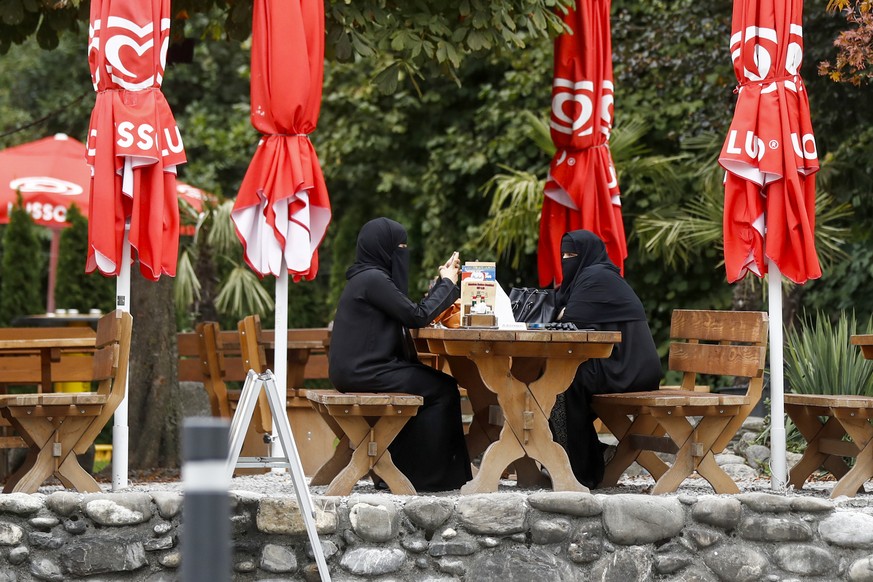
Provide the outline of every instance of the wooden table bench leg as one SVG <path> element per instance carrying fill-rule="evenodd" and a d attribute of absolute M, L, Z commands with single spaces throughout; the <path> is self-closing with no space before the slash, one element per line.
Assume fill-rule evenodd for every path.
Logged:
<path fill-rule="evenodd" d="M 856 457 L 854 466 L 838 481 L 831 494 L 832 499 L 843 495 L 853 496 L 859 491 L 863 492 L 864 483 L 873 477 L 873 427 L 867 419 L 854 416 L 837 416 L 838 420 L 849 436 L 860 449 Z"/>
<path fill-rule="evenodd" d="M 483 455 L 479 471 L 473 479 L 461 487 L 461 494 L 485 493 L 497 491 L 500 477 L 505 468 L 525 454 L 520 444 L 513 434 L 508 424 L 505 424 L 498 440 L 490 445 Z"/>
<path fill-rule="evenodd" d="M 616 485 L 623 474 L 632 463 L 636 461 L 648 471 L 656 481 L 670 468 L 656 454 L 650 451 L 635 448 L 629 439 L 623 438 L 628 434 L 642 434 L 655 435 L 661 433 L 660 426 L 654 417 L 647 415 L 639 415 L 632 421 L 621 411 L 600 410 L 599 414 L 604 423 L 618 441 L 615 453 L 612 459 L 606 466 L 603 480 L 600 485 L 604 487 L 612 487 Z"/>
<path fill-rule="evenodd" d="M 656 483 L 651 493 L 658 494 L 676 491 L 686 478 L 696 471 L 713 486 L 716 493 L 739 493 L 736 483 L 714 462 L 711 450 L 712 446 L 730 422 L 733 416 L 704 416 L 695 428 L 685 416 L 671 415 L 664 411 L 652 411 L 669 437 L 680 447 L 673 465 Z"/>
<path fill-rule="evenodd" d="M 325 406 L 313 403 L 321 417 L 330 428 L 339 441 L 331 457 L 321 465 L 310 480 L 310 485 L 315 486 L 329 485 L 332 480 L 337 476 L 342 469 L 348 465 L 352 457 L 353 450 L 350 445 L 348 437 L 344 434 L 342 429 L 329 413 Z"/>
<path fill-rule="evenodd" d="M 392 441 L 409 419 L 409 417 L 382 417 L 371 427 L 365 417 L 334 417 L 353 445 L 354 451 L 348 464 L 331 482 L 326 492 L 329 496 L 348 495 L 359 480 L 372 470 L 385 481 L 392 493 L 399 495 L 415 495 L 415 490 L 411 483 L 394 464 L 386 446 Z M 374 451 L 369 450 L 371 431 L 373 436 Z"/>
<path fill-rule="evenodd" d="M 789 474 L 789 483 L 797 489 L 801 488 L 813 472 L 822 467 L 834 475 L 837 479 L 841 479 L 850 469 L 843 459 L 823 451 L 819 447 L 820 443 L 829 440 L 839 441 L 846 433 L 843 427 L 836 418 L 828 415 L 826 410 L 821 412 L 828 416 L 827 420 L 823 423 L 814 409 L 801 406 L 792 406 L 786 405 L 786 410 L 794 423 L 808 444 L 800 460 L 791 470 Z"/>

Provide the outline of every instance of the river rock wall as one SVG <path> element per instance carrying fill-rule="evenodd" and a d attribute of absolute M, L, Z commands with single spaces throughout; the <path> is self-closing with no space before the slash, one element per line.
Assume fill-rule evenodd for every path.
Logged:
<path fill-rule="evenodd" d="M 320 539 L 334 580 L 572 581 L 595 580 L 628 582 L 653 580 L 749 582 L 795 580 L 826 580 L 873 581 L 873 512 L 866 496 L 835 501 L 812 496 L 747 493 L 729 496 L 679 494 L 674 496 L 539 492 L 487 494 L 457 497 L 401 497 L 384 494 L 315 498 Z M 183 539 L 182 494 L 176 492 L 81 494 L 64 491 L 47 494 L 0 494 L 0 582 L 76 580 L 170 581 L 180 579 Z M 233 580 L 318 580 L 296 498 L 235 492 L 232 496 Z"/>

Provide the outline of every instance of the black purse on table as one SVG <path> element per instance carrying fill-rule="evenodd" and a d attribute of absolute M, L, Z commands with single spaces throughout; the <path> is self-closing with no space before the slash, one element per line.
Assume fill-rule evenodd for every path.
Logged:
<path fill-rule="evenodd" d="M 548 323 L 554 321 L 555 311 L 555 289 L 523 288 L 511 288 L 509 295 L 514 318 L 517 322 L 532 323 Z"/>

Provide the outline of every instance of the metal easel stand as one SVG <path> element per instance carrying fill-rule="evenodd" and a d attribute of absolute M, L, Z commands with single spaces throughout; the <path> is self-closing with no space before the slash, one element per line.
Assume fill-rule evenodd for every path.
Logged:
<path fill-rule="evenodd" d="M 330 575 L 318 536 L 315 520 L 315 510 L 309 492 L 302 466 L 287 416 L 284 402 L 280 399 L 274 374 L 269 369 L 261 375 L 249 369 L 240 397 L 239 402 L 231 423 L 229 453 L 226 470 L 229 481 L 235 468 L 286 468 L 290 470 L 297 499 L 322 582 L 330 582 Z M 240 457 L 246 431 L 252 418 L 261 389 L 265 390 L 273 422 L 274 430 L 281 445 L 283 457 Z"/>

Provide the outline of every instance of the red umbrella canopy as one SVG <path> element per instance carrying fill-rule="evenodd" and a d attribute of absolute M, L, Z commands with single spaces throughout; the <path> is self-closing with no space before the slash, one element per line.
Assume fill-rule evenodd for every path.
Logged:
<path fill-rule="evenodd" d="M 129 241 L 140 262 L 140 270 L 145 277 L 156 280 L 163 274 L 175 276 L 178 248 L 179 224 L 175 168 L 186 161 L 182 140 L 169 106 L 160 89 L 163 78 L 170 30 L 170 0 L 91 0 L 88 59 L 97 96 L 90 122 L 88 145 L 88 162 L 93 168 L 89 229 L 88 272 L 97 270 L 106 275 L 118 275 L 122 267 L 121 262 L 126 220 L 130 222 Z"/>
<path fill-rule="evenodd" d="M 735 0 L 732 21 L 731 53 L 738 84 L 738 98 L 734 117 L 718 162 L 727 170 L 725 186 L 724 241 L 727 277 L 730 282 L 738 281 L 750 271 L 760 276 L 767 272 L 767 259 L 772 260 L 786 277 L 797 283 L 820 277 L 821 270 L 814 244 L 815 174 L 819 167 L 806 90 L 800 75 L 803 53 L 802 0 Z"/>
<path fill-rule="evenodd" d="M 90 215 L 90 198 L 91 170 L 86 161 L 86 145 L 61 133 L 52 137 L 48 137 L 0 151 L 0 223 L 8 223 L 10 210 L 20 191 L 25 206 L 36 224 L 53 228 L 63 228 L 67 226 L 66 217 L 68 208 L 75 204 L 83 214 Z M 176 190 L 178 198 L 183 198 L 196 209 L 201 209 L 206 196 L 202 190 L 177 181 Z"/>
<path fill-rule="evenodd" d="M 603 239 L 611 260 L 622 269 L 627 253 L 617 178 L 608 144 L 609 136 L 613 123 L 613 78 L 610 15 L 611 0 L 578 0 L 575 8 L 562 17 L 573 32 L 561 34 L 555 41 L 554 56 L 554 79 L 552 92 L 551 135 L 557 151 L 551 163 L 542 210 L 538 256 L 540 285 L 545 286 L 562 281 L 560 242 L 564 232 L 580 229 L 591 230 Z"/>
<path fill-rule="evenodd" d="M 322 0 L 255 0 L 253 11 L 251 90 L 251 123 L 263 135 L 239 191 L 232 214 L 239 237 L 245 248 L 245 261 L 260 275 L 280 275 L 283 259 L 289 274 L 295 280 L 315 278 L 318 267 L 317 249 L 325 234 L 332 215 L 327 190 L 316 152 L 308 136 L 316 129 L 322 94 L 324 50 L 324 4 Z"/>

